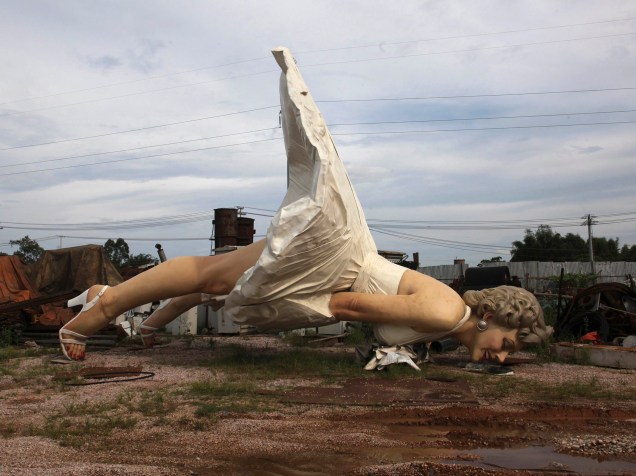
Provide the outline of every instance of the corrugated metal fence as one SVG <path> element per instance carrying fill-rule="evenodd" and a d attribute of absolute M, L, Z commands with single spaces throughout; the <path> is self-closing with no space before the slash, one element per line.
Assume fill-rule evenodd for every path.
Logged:
<path fill-rule="evenodd" d="M 591 264 L 587 262 L 546 262 L 531 261 L 527 262 L 505 262 L 484 264 L 484 266 L 508 266 L 511 276 L 518 276 L 525 288 L 536 291 L 542 291 L 549 287 L 551 281 L 545 278 L 560 276 L 562 267 L 566 274 L 591 274 Z M 630 276 L 636 279 L 636 262 L 595 262 L 595 270 L 597 276 L 596 283 L 609 282 L 619 282 L 628 284 Z M 452 265 L 445 265 L 425 267 L 419 267 L 417 270 L 448 284 L 462 275 L 469 266 L 465 264 L 456 264 Z"/>

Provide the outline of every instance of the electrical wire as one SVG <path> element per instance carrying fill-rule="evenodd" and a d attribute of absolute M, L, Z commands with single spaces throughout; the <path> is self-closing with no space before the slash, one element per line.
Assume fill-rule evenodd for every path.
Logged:
<path fill-rule="evenodd" d="M 188 150 L 149 155 L 145 156 L 117 159 L 100 162 L 89 163 L 85 164 L 79 164 L 26 171 L 4 173 L 0 174 L 0 177 L 5 176 L 19 175 L 67 169 L 80 167 L 84 167 L 124 162 L 152 158 L 169 156 L 192 152 L 197 152 L 232 147 L 252 144 L 261 142 L 278 141 L 282 140 L 282 138 L 272 138 L 268 139 L 249 141 L 239 143 L 193 149 Z"/>
<path fill-rule="evenodd" d="M 319 103 L 373 102 L 398 101 L 413 101 L 447 99 L 473 99 L 485 97 L 503 97 L 537 95 L 570 94 L 597 92 L 612 92 L 630 90 L 636 90 L 636 86 L 632 87 L 600 88 L 588 89 L 545 91 L 500 93 L 464 95 L 434 96 L 391 98 L 351 98 L 315 101 Z M 149 126 L 101 134 L 32 144 L 27 144 L 0 149 L 2 151 L 27 148 L 102 137 L 128 133 L 195 122 L 270 109 L 280 108 L 279 104 L 217 115 Z M 633 110 L 602 111 L 597 112 L 600 114 L 626 112 L 633 112 Z M 497 117 L 493 115 L 493 118 L 521 118 L 526 116 Z M 593 114 L 593 112 L 581 112 L 576 114 Z M 410 122 L 423 122 L 421 121 L 406 121 Z M 337 125 L 350 125 L 348 124 L 333 124 Z M 458 117 L 457 121 L 464 120 Z M 567 115 L 565 113 L 556 115 Z"/>
<path fill-rule="evenodd" d="M 416 134 L 425 133 L 454 132 L 483 131 L 503 130 L 555 128 L 608 125 L 631 124 L 636 123 L 636 119 L 632 121 L 616 121 L 585 123 L 538 125 L 512 126 L 489 127 L 471 128 L 438 129 L 430 130 L 387 131 L 361 132 L 337 133 L 331 133 L 332 136 L 372 135 Z"/>
<path fill-rule="evenodd" d="M 436 55 L 482 51 L 498 49 L 514 48 L 571 42 L 577 41 L 601 39 L 624 36 L 636 35 L 636 31 L 627 33 L 613 34 L 557 40 L 551 40 L 540 42 L 522 43 L 510 45 L 504 45 L 454 50 L 450 50 L 438 52 L 415 53 L 411 54 L 359 59 L 352 59 L 341 61 L 335 61 L 302 65 L 306 68 L 360 63 L 364 62 L 381 61 Z M 197 86 L 214 82 L 253 76 L 265 74 L 276 73 L 278 70 L 269 70 L 256 73 L 252 73 L 230 77 L 167 87 L 158 89 L 126 94 L 104 98 L 100 98 L 78 102 L 22 111 L 14 111 L 9 113 L 1 114 L 0 117 L 4 117 L 55 109 L 59 108 L 127 97 L 129 97 L 175 89 Z"/>
<path fill-rule="evenodd" d="M 629 32 L 627 33 L 613 34 L 555 40 L 548 40 L 539 42 L 523 43 L 508 45 L 504 45 L 453 50 L 434 52 L 416 53 L 400 55 L 360 59 L 353 59 L 310 64 L 304 64 L 303 68 L 349 64 L 377 61 L 382 61 L 417 57 L 470 52 L 483 51 L 510 48 L 515 48 L 533 46 L 538 46 L 587 40 L 605 39 L 615 37 L 636 35 L 636 32 Z"/>
<path fill-rule="evenodd" d="M 491 32 L 452 36 L 412 40 L 396 42 L 390 42 L 380 41 L 364 45 L 332 48 L 308 50 L 295 52 L 298 55 L 308 53 L 324 52 L 381 47 L 390 46 L 398 46 L 408 44 L 427 42 L 470 38 L 515 33 L 539 31 L 543 31 L 553 29 L 558 29 L 582 26 L 588 26 L 598 24 L 621 22 L 636 20 L 636 18 L 627 18 L 623 19 L 614 19 L 580 23 L 523 29 L 498 31 L 499 32 Z"/>
<path fill-rule="evenodd" d="M 488 131 L 505 130 L 544 129 L 567 127 L 578 127 L 608 125 L 623 125 L 636 123 L 636 119 L 632 121 L 614 121 L 587 123 L 574 123 L 542 125 L 510 126 L 467 128 L 442 129 L 422 130 L 394 131 L 355 132 L 341 133 L 331 133 L 332 136 L 378 135 L 395 135 L 452 132 Z M 39 169 L 35 170 L 15 172 L 1 173 L 0 177 L 7 176 L 20 175 L 82 167 L 111 164 L 151 158 L 162 157 L 187 153 L 239 146 L 265 142 L 283 140 L 279 137 L 237 143 L 178 151 L 135 157 L 124 158 L 97 162 Z"/>
<path fill-rule="evenodd" d="M 328 48 L 298 51 L 294 54 L 298 55 L 334 51 L 381 47 L 436 41 L 456 39 L 461 39 L 504 34 L 560 29 L 573 27 L 622 22 L 626 22 L 636 20 L 636 18 L 625 18 L 621 19 L 612 19 L 589 22 L 522 29 L 500 31 L 432 38 L 428 38 L 396 42 L 378 41 L 365 45 L 349 46 L 333 48 Z M 158 79 L 211 69 L 218 69 L 224 67 L 245 63 L 270 59 L 269 55 L 261 57 L 234 61 L 219 65 L 200 67 L 188 70 L 142 78 L 75 90 L 55 93 L 45 95 L 19 99 L 0 103 L 0 107 L 17 102 L 21 102 L 83 92 Z"/>
<path fill-rule="evenodd" d="M 636 112 L 636 109 L 629 109 L 625 110 L 602 111 L 582 112 L 571 112 L 548 114 L 505 116 L 496 116 L 457 118 L 417 120 L 399 121 L 387 121 L 344 123 L 333 123 L 327 124 L 328 127 L 343 126 L 366 125 L 398 124 L 417 123 L 446 122 L 472 121 L 505 119 L 530 118 L 586 115 L 624 113 Z M 277 126 L 268 128 L 226 134 L 159 144 L 143 146 L 131 148 L 100 152 L 50 159 L 46 159 L 34 161 L 0 165 L 0 168 L 13 167 L 38 164 L 42 163 L 55 162 L 101 155 L 105 155 L 166 146 L 233 136 L 277 130 Z"/>
<path fill-rule="evenodd" d="M 239 135 L 271 131 L 275 130 L 277 128 L 268 128 L 239 132 L 193 139 L 172 142 L 138 147 L 100 152 L 50 159 L 46 159 L 35 161 L 0 165 L 0 168 L 20 166 L 68 160 L 80 158 L 84 158 L 101 155 L 105 155 L 117 153 L 128 152 L 138 150 L 182 144 L 192 142 L 222 138 Z"/>
<path fill-rule="evenodd" d="M 393 219 L 389 220 L 373 218 L 367 220 L 370 226 L 382 231 L 400 227 L 418 229 L 428 228 L 433 229 L 446 229 L 445 226 L 468 227 L 464 229 L 488 230 L 530 228 L 539 224 L 552 227 L 550 228 L 581 226 L 581 217 L 569 217 L 551 218 L 545 217 L 543 218 L 531 218 L 520 220 L 399 220 Z M 105 222 L 104 221 L 62 224 L 58 223 L 39 223 L 4 221 L 0 222 L 0 226 L 7 228 L 28 229 L 23 226 L 54 230 L 84 230 L 141 228 L 155 226 L 162 226 L 203 221 L 211 221 L 214 217 L 214 211 L 202 211 L 175 215 Z M 627 221 L 636 221 L 636 211 L 631 211 L 605 215 L 594 215 L 600 222 L 607 217 L 613 217 L 624 216 Z M 276 211 L 247 206 L 237 207 L 244 210 L 249 209 L 274 212 Z M 274 215 L 247 212 L 248 215 L 271 217 Z M 41 240 L 60 237 L 60 235 L 41 238 Z M 383 223 L 391 223 L 383 227 Z M 433 240 L 433 238 L 421 237 Z M 490 245 L 497 247 L 501 245 Z"/>
<path fill-rule="evenodd" d="M 537 91 L 504 93 L 492 93 L 465 95 L 429 96 L 420 96 L 396 98 L 363 98 L 324 100 L 317 100 L 318 103 L 364 102 L 395 101 L 431 100 L 446 99 L 469 99 L 484 98 L 518 96 L 546 95 L 561 94 L 573 94 L 599 92 L 611 92 L 632 90 L 636 90 L 636 86 L 629 86 L 625 87 L 605 88 L 576 89 L 572 90 Z"/>
<path fill-rule="evenodd" d="M 280 107 L 279 105 L 275 105 L 271 106 L 267 106 L 217 115 L 168 123 L 161 124 L 126 130 L 81 137 L 66 139 L 26 145 L 7 147 L 9 148 L 0 149 L 0 151 L 4 151 L 16 149 L 20 149 L 61 143 L 116 135 L 127 133 L 172 126 L 212 119 L 260 111 Z"/>
<path fill-rule="evenodd" d="M 125 98 L 170 90 L 207 84 L 214 82 L 231 80 L 260 75 L 279 72 L 276 70 L 269 70 L 261 72 L 216 79 L 182 85 L 173 86 L 157 89 L 126 94 L 104 98 L 99 98 L 71 103 L 27 110 L 23 111 L 15 111 L 8 113 L 0 114 L 0 118 L 25 114 L 55 109 L 98 102 L 115 99 Z"/>

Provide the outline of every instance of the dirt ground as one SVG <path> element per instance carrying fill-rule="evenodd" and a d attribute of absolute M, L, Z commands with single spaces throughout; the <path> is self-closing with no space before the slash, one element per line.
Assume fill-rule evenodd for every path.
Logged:
<path fill-rule="evenodd" d="M 338 344 L 318 348 L 294 347 L 273 336 L 179 338 L 149 351 L 129 343 L 90 352 L 83 364 L 53 365 L 50 352 L 12 348 L 0 355 L 0 475 L 197 475 L 220 474 L 308 475 L 583 474 L 636 474 L 636 371 L 569 364 L 525 353 L 510 367 L 515 374 L 502 376 L 471 373 L 457 366 L 466 357 L 459 352 L 441 355 L 437 363 L 422 364 L 422 373 L 404 365 L 379 372 L 362 370 L 363 364 L 355 361 L 353 348 Z M 82 379 L 72 376 L 97 370 L 121 373 Z M 363 385 L 365 398 L 355 398 L 360 392 Z"/>

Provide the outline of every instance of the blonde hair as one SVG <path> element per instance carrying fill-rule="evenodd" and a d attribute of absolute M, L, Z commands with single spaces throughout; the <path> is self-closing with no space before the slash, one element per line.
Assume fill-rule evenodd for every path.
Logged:
<path fill-rule="evenodd" d="M 488 312 L 492 313 L 494 322 L 500 326 L 519 330 L 519 342 L 523 344 L 546 344 L 553 331 L 552 327 L 545 325 L 543 311 L 536 297 L 528 291 L 522 288 L 511 286 L 501 286 L 494 288 L 484 289 L 479 291 L 469 290 L 464 293 L 463 299 L 477 317 L 481 317 Z"/>

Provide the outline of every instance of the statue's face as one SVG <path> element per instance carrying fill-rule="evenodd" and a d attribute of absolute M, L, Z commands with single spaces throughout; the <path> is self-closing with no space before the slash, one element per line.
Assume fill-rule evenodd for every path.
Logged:
<path fill-rule="evenodd" d="M 476 331 L 474 337 L 472 344 L 470 347 L 471 353 L 471 360 L 479 362 L 493 361 L 503 363 L 507 355 L 519 348 L 518 337 L 518 330 L 500 326 L 494 323 L 492 319 L 485 317 L 489 327 L 484 331 Z"/>

